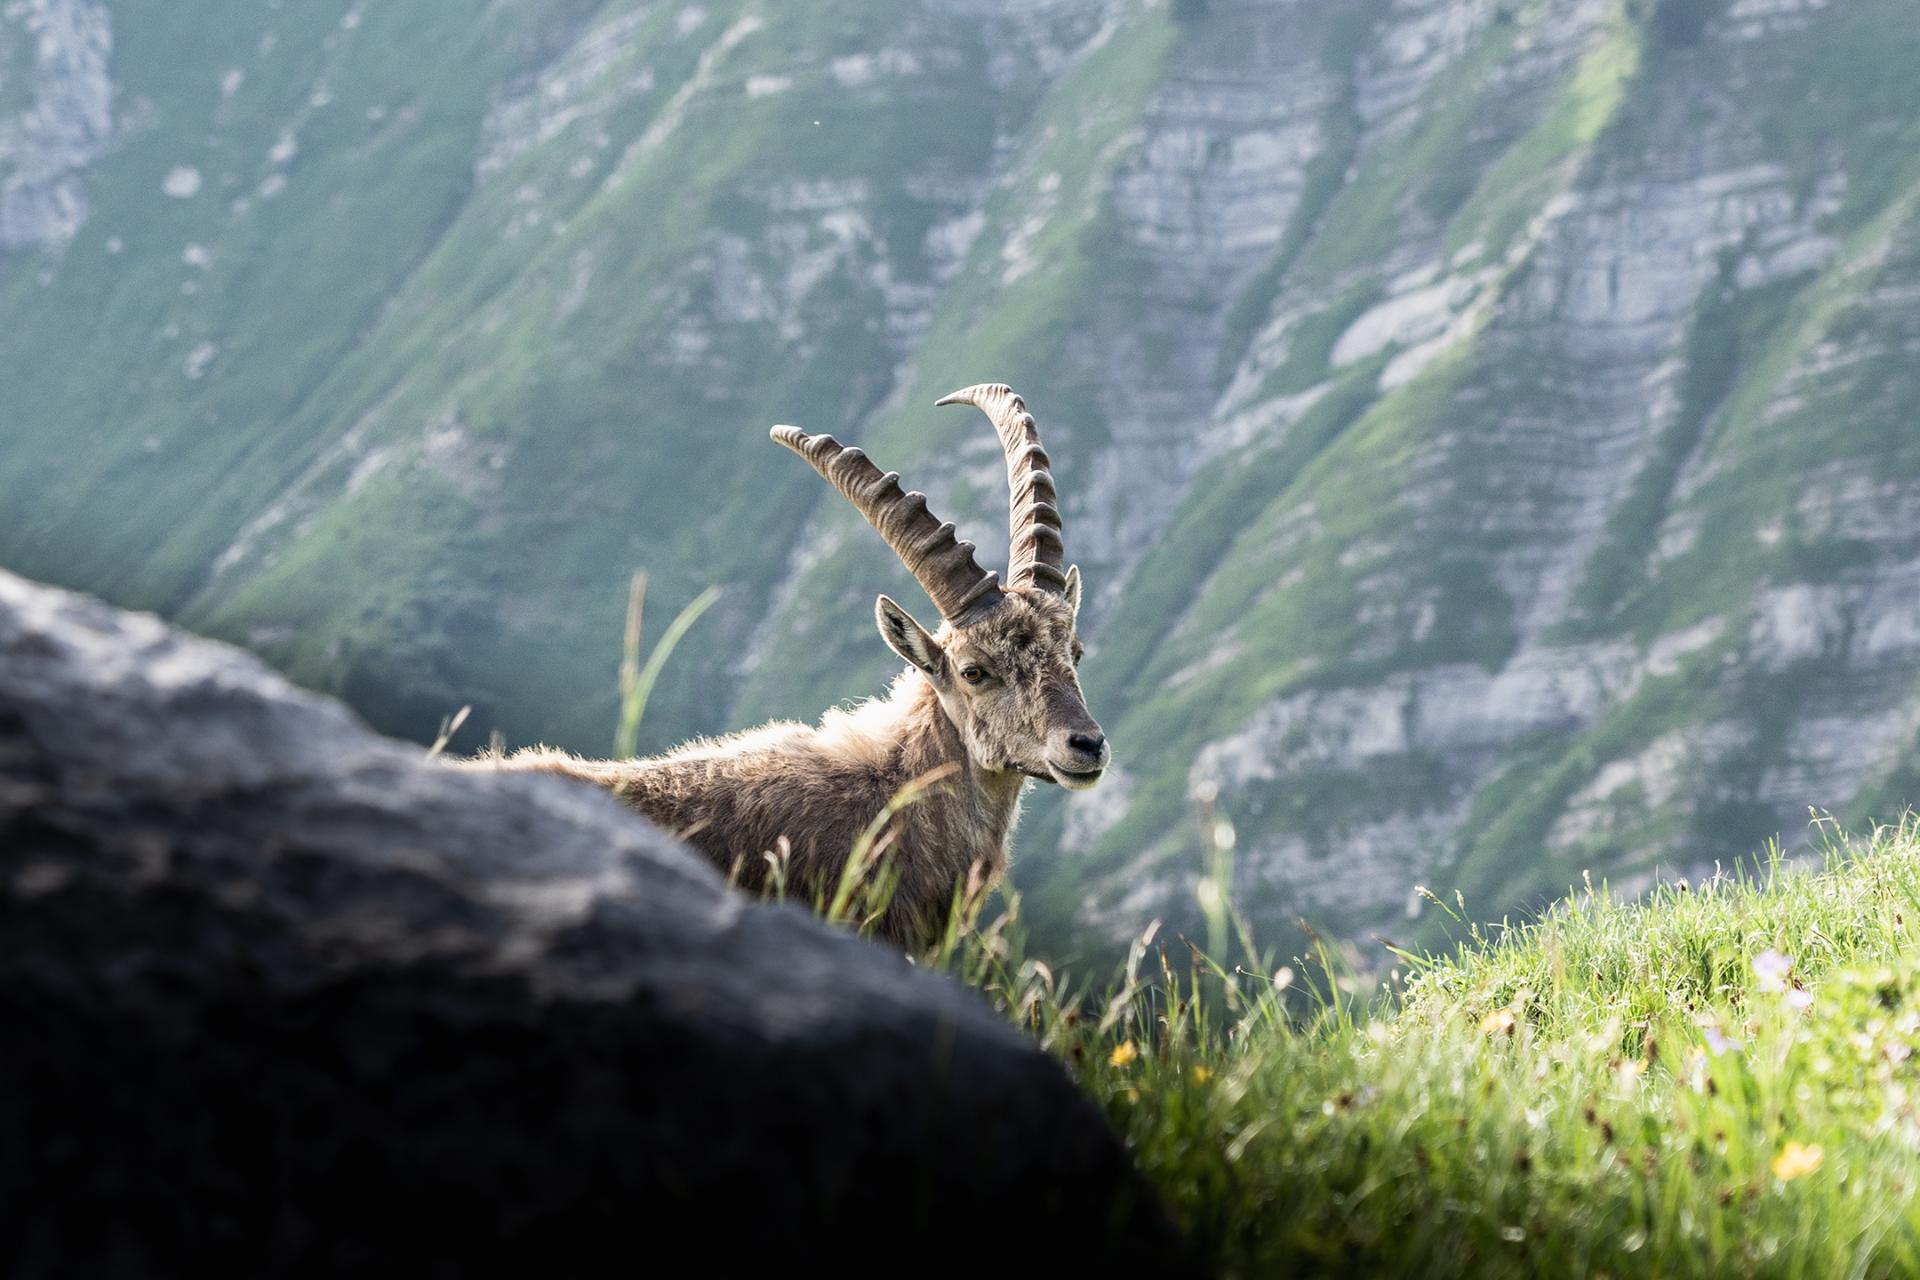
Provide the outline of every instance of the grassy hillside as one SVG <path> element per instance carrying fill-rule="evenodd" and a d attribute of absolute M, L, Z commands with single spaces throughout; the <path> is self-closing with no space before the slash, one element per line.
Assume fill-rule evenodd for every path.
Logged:
<path fill-rule="evenodd" d="M 1197 927 L 1190 888 L 1207 861 L 1193 798 L 1210 793 L 1239 833 L 1234 897 L 1267 926 L 1305 916 L 1333 937 L 1435 940 L 1435 913 L 1408 918 L 1413 885 L 1460 886 L 1480 913 L 1535 908 L 1588 868 L 1629 889 L 1781 838 L 1801 848 L 1808 805 L 1853 817 L 1920 801 L 1920 460 L 1912 418 L 1920 344 L 1920 122 L 1912 0 L 1350 0 L 1009 0 L 830 3 L 454 0 L 417 12 L 336 0 L 292 6 L 53 0 L 0 10 L 0 562 L 249 645 L 305 683 L 343 694 L 382 728 L 422 738 L 471 703 L 459 751 L 488 735 L 607 750 L 628 576 L 648 570 L 656 619 L 719 587 L 651 704 L 641 749 L 877 692 L 894 665 L 868 624 L 874 594 L 916 595 L 877 540 L 765 431 L 784 420 L 868 446 L 996 558 L 1005 502 L 996 445 L 977 414 L 929 408 L 935 395 L 984 378 L 1013 381 L 1040 415 L 1089 590 L 1087 692 L 1117 751 L 1110 780 L 1083 796 L 1035 795 L 1015 862 L 1032 926 L 1055 943 L 1119 947 L 1154 913 Z"/>
<path fill-rule="evenodd" d="M 1888 1275 L 1920 1272 L 1920 1111 L 1920 970 L 1920 821 L 1854 843 L 1834 839 L 1830 864 L 1819 874 L 1779 868 L 1664 886 L 1635 906 L 1589 885 L 1538 923 L 1471 939 L 1444 959 L 1402 958 L 1389 992 L 1354 991 L 1310 959 L 1283 966 L 1235 948 L 1225 970 L 1166 933 L 1143 935 L 1106 1003 L 1065 999 L 1050 968 L 1010 952 L 1003 929 L 962 953 L 968 973 L 1068 1062 L 1106 1109 L 1217 1275 Z"/>

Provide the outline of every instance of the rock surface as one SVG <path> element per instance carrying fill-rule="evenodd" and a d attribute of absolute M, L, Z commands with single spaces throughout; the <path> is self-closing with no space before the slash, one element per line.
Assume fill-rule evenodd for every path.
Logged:
<path fill-rule="evenodd" d="M 748 904 L 684 850 L 596 794 L 551 780 L 465 775 L 364 731 L 338 705 L 295 691 L 246 656 L 64 593 L 0 574 L 0 1167 L 0 1268 L 13 1275 L 348 1272 L 581 1274 L 615 1265 L 644 1271 L 678 1255 L 719 1271 L 757 1257 L 859 1272 L 915 1247 L 943 1257 L 983 1223 L 1029 1222 L 1021 1264 L 1178 1263 L 1176 1239 L 1100 1116 L 1054 1064 L 959 988 L 790 910 Z"/>
<path fill-rule="evenodd" d="M 92 0 L 16 0 L 0 7 L 0 25 L 16 25 L 15 40 L 32 51 L 12 74 L 0 66 L 0 253 L 30 245 L 59 248 L 71 240 L 85 220 L 88 206 L 83 180 L 85 169 L 105 151 L 112 134 L 112 87 L 106 71 L 112 44 L 111 22 L 105 6 Z"/>

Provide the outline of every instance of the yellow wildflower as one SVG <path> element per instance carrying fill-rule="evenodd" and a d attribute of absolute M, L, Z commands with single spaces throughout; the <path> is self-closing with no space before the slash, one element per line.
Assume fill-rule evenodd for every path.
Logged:
<path fill-rule="evenodd" d="M 1192 1070 L 1192 1078 L 1196 1084 L 1206 1084 L 1213 1076 L 1213 1071 L 1205 1066 L 1195 1066 Z"/>
<path fill-rule="evenodd" d="M 1793 1180 L 1816 1171 L 1822 1165 L 1823 1151 L 1819 1145 L 1804 1145 L 1797 1141 L 1788 1141 L 1773 1161 L 1771 1167 L 1774 1175 L 1784 1182 Z"/>
<path fill-rule="evenodd" d="M 1110 1065 L 1117 1067 L 1126 1067 L 1138 1058 L 1138 1049 L 1133 1041 L 1129 1040 L 1121 1043 L 1112 1050 L 1109 1057 Z"/>

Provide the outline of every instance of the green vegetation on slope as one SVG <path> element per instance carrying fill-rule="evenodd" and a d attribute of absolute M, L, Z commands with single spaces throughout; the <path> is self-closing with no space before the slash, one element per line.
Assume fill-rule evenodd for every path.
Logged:
<path fill-rule="evenodd" d="M 1136 742 L 1149 751 L 1127 809 L 1069 855 L 1021 866 L 1038 930 L 1060 940 L 1091 891 L 1111 904 L 1151 877 L 1179 886 L 1198 852 L 1184 819 L 1196 756 L 1247 725 L 1254 710 L 1292 704 L 1309 728 L 1246 748 L 1268 756 L 1222 796 L 1250 849 L 1239 893 L 1251 916 L 1272 922 L 1298 912 L 1299 876 L 1354 877 L 1348 833 L 1405 814 L 1366 853 L 1399 843 L 1429 877 L 1464 886 L 1477 909 L 1534 909 L 1585 866 L 1625 875 L 1726 857 L 1797 827 L 1792 813 L 1812 802 L 1851 816 L 1916 799 L 1892 779 L 1859 798 L 1799 781 L 1798 758 L 1844 755 L 1847 745 L 1808 742 L 1803 720 L 1887 706 L 1874 663 L 1848 650 L 1844 617 L 1825 653 L 1788 662 L 1764 649 L 1769 595 L 1791 587 L 1864 591 L 1906 543 L 1869 500 L 1833 515 L 1832 477 L 1870 475 L 1890 487 L 1913 474 L 1911 340 L 1913 113 L 1892 107 L 1895 57 L 1920 55 L 1920 32 L 1895 4 L 1869 3 L 1797 34 L 1716 38 L 1719 8 L 1632 3 L 1615 10 L 1561 75 L 1530 93 L 1508 75 L 1515 47 L 1539 40 L 1535 8 L 1475 35 L 1408 127 L 1351 156 L 1351 171 L 1259 283 L 1295 318 L 1254 399 L 1318 393 L 1311 409 L 1206 470 L 1127 587 L 1128 628 L 1104 636 L 1088 675 L 1095 703 L 1124 709 L 1110 728 L 1123 769 Z M 1411 383 L 1386 390 L 1379 375 L 1402 348 L 1336 364 L 1337 341 L 1390 291 L 1385 270 L 1432 241 L 1449 272 L 1491 271 L 1492 317 Z M 1420 717 L 1459 672 L 1502 673 L 1523 641 L 1548 672 L 1609 671 L 1621 654 L 1638 668 L 1587 711 L 1518 732 L 1486 761 L 1467 764 L 1487 743 L 1421 744 Z M 1714 225 L 1727 211 L 1688 189 L 1735 191 L 1771 171 L 1786 179 L 1785 206 L 1812 251 L 1797 265 L 1760 266 L 1787 229 L 1730 235 Z M 1322 717 L 1313 698 L 1329 690 L 1404 720 L 1405 750 L 1342 756 L 1337 698 Z M 1367 889 L 1312 916 L 1334 934 L 1396 928 L 1394 894 Z M 1672 308 L 1653 276 L 1622 284 L 1637 256 L 1696 270 L 1663 240 L 1697 235 L 1701 283 Z M 1581 471 L 1620 447 L 1645 419 L 1593 532 L 1580 530 Z M 1561 554 L 1573 586 L 1566 601 L 1528 636 L 1523 621 L 1555 587 L 1531 567 Z M 1595 795 L 1602 771 L 1643 772 L 1665 758 L 1671 786 L 1622 785 Z M 1043 805 L 1025 834 L 1045 851 L 1068 830 L 1058 807 Z M 1652 668 L 1650 649 L 1697 626 L 1706 629 L 1682 659 Z M 1667 330 L 1668 365 L 1642 364 L 1647 331 Z M 1244 297 L 1231 316 L 1235 334 L 1259 327 L 1260 310 Z M 1615 401 L 1607 383 L 1628 370 L 1643 380 Z"/>
<path fill-rule="evenodd" d="M 1248 953 L 1224 970 L 1179 939 L 1148 932 L 1133 949 L 1118 987 L 1092 1003 L 1066 993 L 1050 967 L 1022 955 L 1004 921 L 966 937 L 948 960 L 1067 1062 L 1106 1110 L 1215 1272 L 1230 1276 L 1312 1273 L 1415 1276 L 1911 1274 L 1920 1270 L 1920 820 L 1849 846 L 1836 839 L 1828 868 L 1670 885 L 1631 906 L 1592 886 L 1536 923 L 1472 939 L 1448 959 L 1406 959 L 1400 988 L 1366 1016 L 1350 991 L 1321 977 L 1305 1016 L 1279 987 L 1313 987 L 1317 963 L 1275 969 L 1271 956 Z"/>
<path fill-rule="evenodd" d="M 425 738 L 458 705 L 475 707 L 456 752 L 486 735 L 604 749 L 628 575 L 644 567 L 663 612 L 720 589 L 638 739 L 642 750 L 879 691 L 894 663 L 865 622 L 876 590 L 916 596 L 885 548 L 764 430 L 774 420 L 841 434 L 920 486 L 995 559 L 1003 500 L 994 444 L 975 414 L 930 410 L 933 396 L 982 377 L 1012 380 L 1041 414 L 1092 599 L 1088 689 L 1117 747 L 1115 783 L 1068 805 L 1037 792 L 1015 862 L 1032 928 L 1052 946 L 1119 945 L 1146 912 L 1181 913 L 1200 849 L 1186 819 L 1196 772 L 1224 758 L 1220 802 L 1242 832 L 1240 902 L 1263 923 L 1305 914 L 1339 937 L 1395 929 L 1414 878 L 1463 885 L 1479 910 L 1532 908 L 1586 866 L 1619 877 L 1736 854 L 1786 829 L 1809 802 L 1851 816 L 1915 801 L 1920 647 L 1886 614 L 1912 563 L 1914 308 L 1920 35 L 1909 0 L 1866 0 L 1763 14 L 1718 0 L 1480 3 L 923 5 L 904 0 L 486 3 L 143 6 L 111 0 L 113 142 L 81 175 L 89 215 L 73 240 L 0 260 L 0 562 L 248 644 L 303 682 L 343 694 L 385 729 Z M 0 114 L 29 109 L 34 51 L 22 13 L 0 14 Z M 1818 612 L 1811 652 L 1769 653 L 1775 619 L 1803 627 Z M 1697 628 L 1677 663 L 1651 654 Z M 1816 718 L 1885 722 L 1828 734 Z"/>

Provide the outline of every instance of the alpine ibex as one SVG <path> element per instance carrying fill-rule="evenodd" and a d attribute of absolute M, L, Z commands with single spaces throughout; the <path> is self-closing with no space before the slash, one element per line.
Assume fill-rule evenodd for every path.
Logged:
<path fill-rule="evenodd" d="M 890 818 L 882 855 L 898 881 L 876 928 L 881 936 L 910 947 L 937 938 L 957 887 L 972 877 L 1003 873 L 1023 789 L 1030 778 L 1081 790 L 1096 784 L 1110 759 L 1107 740 L 1087 709 L 1075 672 L 1083 649 L 1075 628 L 1082 590 L 1078 567 L 1065 568 L 1060 516 L 1047 455 L 1023 400 L 1004 384 L 982 384 L 951 394 L 936 403 L 975 405 L 991 418 L 1004 448 L 1010 489 L 1010 552 L 1007 584 L 975 562 L 974 547 L 929 512 L 924 494 L 902 491 L 897 473 L 883 473 L 859 450 L 791 426 L 774 426 L 771 438 L 800 454 L 868 519 L 931 597 L 944 621 L 931 633 L 885 594 L 875 604 L 882 639 L 907 665 L 886 696 L 825 714 L 817 727 L 782 721 L 717 739 L 697 740 L 656 758 L 598 762 L 539 747 L 482 763 L 489 767 L 560 774 L 607 787 L 638 811 L 680 835 L 748 889 L 761 889 L 776 872 L 804 899 L 833 893 L 856 843 L 906 787 L 936 774 L 943 779 Z"/>

